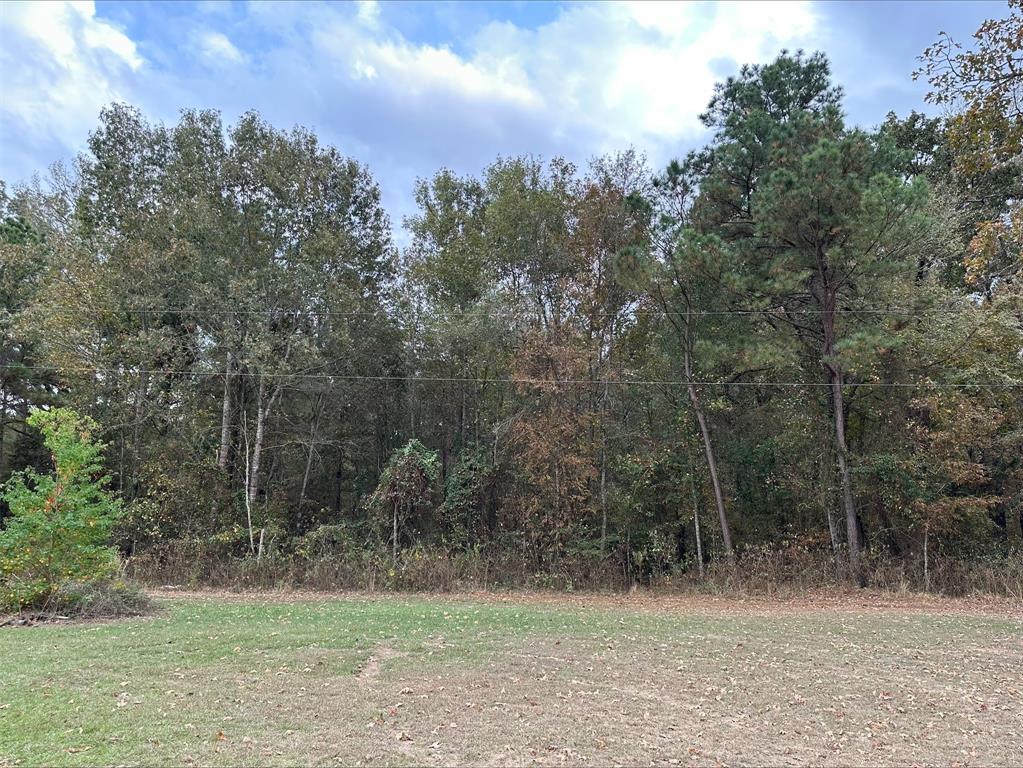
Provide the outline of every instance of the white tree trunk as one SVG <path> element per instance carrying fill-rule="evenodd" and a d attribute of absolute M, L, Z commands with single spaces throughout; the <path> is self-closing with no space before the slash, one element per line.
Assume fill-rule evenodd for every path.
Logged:
<path fill-rule="evenodd" d="M 687 388 L 697 419 L 704 448 L 709 473 L 713 489 L 717 511 L 722 532 L 724 546 L 728 560 L 734 560 L 734 553 L 730 527 L 726 514 L 722 490 L 716 464 L 710 433 L 698 395 L 694 386 L 690 383 Z"/>
<path fill-rule="evenodd" d="M 930 592 L 929 559 L 929 525 L 925 522 L 924 533 L 923 560 L 924 560 L 924 571 L 925 591 Z"/>
<path fill-rule="evenodd" d="M 697 555 L 698 572 L 701 579 L 704 579 L 704 566 L 703 559 L 702 538 L 699 514 L 699 503 L 695 483 L 690 475 L 690 484 L 693 502 L 694 525 Z"/>
<path fill-rule="evenodd" d="M 392 559 L 395 564 L 397 560 L 398 540 L 398 503 L 396 500 L 393 507 L 392 530 Z"/>
<path fill-rule="evenodd" d="M 232 405 L 231 400 L 231 377 L 233 361 L 232 353 L 228 351 L 225 367 L 224 386 L 222 406 L 222 417 L 220 443 L 218 455 L 218 466 L 223 470 L 227 471 L 230 451 L 230 434 Z"/>
<path fill-rule="evenodd" d="M 261 489 L 261 464 L 265 438 L 266 424 L 280 390 L 278 385 L 268 399 L 265 396 L 265 379 L 261 374 L 257 399 L 257 420 L 252 455 L 251 466 L 248 474 L 247 493 L 250 504 L 254 504 L 258 501 L 259 493 Z"/>

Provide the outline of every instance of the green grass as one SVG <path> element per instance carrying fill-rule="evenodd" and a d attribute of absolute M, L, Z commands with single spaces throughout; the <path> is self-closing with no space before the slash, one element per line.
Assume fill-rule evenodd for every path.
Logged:
<path fill-rule="evenodd" d="M 418 666 L 479 660 L 496 641 L 542 632 L 579 634 L 602 622 L 582 613 L 500 604 L 464 605 L 426 600 L 260 602 L 183 599 L 163 601 L 159 616 L 100 624 L 50 625 L 4 630 L 0 636 L 3 668 L 0 692 L 0 758 L 12 763 L 82 765 L 154 762 L 152 747 L 175 757 L 193 752 L 218 763 L 218 753 L 201 747 L 215 745 L 226 724 L 239 725 L 231 715 L 244 700 L 216 695 L 218 688 L 234 688 L 238 677 L 286 677 L 288 687 L 306 687 L 320 677 L 353 675 L 381 642 L 418 657 Z M 243 729 L 255 732 L 272 726 L 257 715 L 249 715 Z M 276 729 L 302 731 L 303 722 L 274 723 Z M 446 640 L 441 648 L 427 648 L 424 644 L 442 635 Z"/>
<path fill-rule="evenodd" d="M 48 625 L 0 630 L 0 765 L 287 764 L 327 761 L 330 755 L 316 747 L 327 732 L 348 734 L 348 743 L 371 723 L 386 721 L 386 711 L 405 678 L 440 680 L 478 669 L 481 681 L 505 675 L 509 654 L 551 653 L 552 644 L 563 643 L 595 661 L 570 673 L 591 675 L 600 683 L 600 662 L 613 652 L 619 669 L 635 665 L 637 678 L 685 664 L 710 683 L 739 648 L 757 649 L 754 670 L 775 661 L 786 674 L 806 663 L 808 647 L 835 654 L 836 666 L 848 652 L 866 649 L 882 668 L 916 649 L 948 649 L 959 664 L 961 650 L 1019 638 L 1019 623 L 1012 617 L 881 613 L 752 613 L 632 610 L 603 605 L 463 601 L 452 599 L 309 599 L 292 602 L 187 597 L 162 600 L 157 616 L 99 624 Z M 386 649 L 381 678 L 390 688 L 359 684 L 360 669 Z M 389 762 L 419 762 L 422 754 L 379 752 L 376 756 Z M 408 729 L 428 721 L 428 707 L 419 719 L 407 718 Z M 483 756 L 477 747 L 447 757 Z M 570 674 L 551 673 L 569 687 Z M 551 693 L 537 682 L 536 697 Z"/>

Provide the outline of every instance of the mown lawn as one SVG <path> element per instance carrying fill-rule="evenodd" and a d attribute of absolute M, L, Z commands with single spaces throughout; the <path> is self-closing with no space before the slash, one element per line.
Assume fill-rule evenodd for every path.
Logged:
<path fill-rule="evenodd" d="M 479 764 L 903 764 L 907 763 L 1017 765 L 1023 762 L 1023 623 L 1011 609 L 981 611 L 947 606 L 822 606 L 691 601 L 505 598 L 310 597 L 290 598 L 187 595 L 161 598 L 157 616 L 99 624 L 50 625 L 0 629 L 0 765 Z"/>

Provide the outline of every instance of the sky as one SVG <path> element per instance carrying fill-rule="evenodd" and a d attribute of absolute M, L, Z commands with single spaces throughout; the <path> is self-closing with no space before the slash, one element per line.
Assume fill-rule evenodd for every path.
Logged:
<path fill-rule="evenodd" d="M 460 173 L 477 173 L 500 155 L 562 156 L 581 164 L 596 155 L 635 147 L 655 168 L 708 140 L 698 118 L 717 83 L 744 64 L 771 61 L 782 48 L 826 51 L 845 94 L 848 120 L 864 127 L 876 126 L 891 109 L 900 114 L 924 108 L 925 85 L 910 78 L 920 52 L 943 31 L 966 41 L 983 19 L 1006 15 L 1004 2 L 733 2 L 711 3 L 629 2 L 352 2 L 171 2 L 0 2 L 0 177 L 11 187 L 82 151 L 102 106 L 117 100 L 137 105 L 151 120 L 172 123 L 183 108 L 218 108 L 228 123 L 253 108 L 278 127 L 307 126 L 325 142 L 366 164 L 378 182 L 400 242 L 402 217 L 414 212 L 413 184 L 444 166 Z"/>

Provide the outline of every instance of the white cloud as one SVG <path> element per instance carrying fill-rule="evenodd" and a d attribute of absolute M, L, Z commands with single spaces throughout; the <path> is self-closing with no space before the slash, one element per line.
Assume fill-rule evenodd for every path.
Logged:
<path fill-rule="evenodd" d="M 0 8 L 0 69 L 4 74 L 3 96 L 0 100 L 0 119 L 3 125 L 5 145 L 9 131 L 36 144 L 56 143 L 73 150 L 81 146 L 101 107 L 124 97 L 121 84 L 125 78 L 142 69 L 145 63 L 132 40 L 119 29 L 106 21 L 97 19 L 93 2 L 20 2 L 3 4 Z"/>
<path fill-rule="evenodd" d="M 377 0 L 357 0 L 357 17 L 360 23 L 368 27 L 375 27 L 379 24 L 380 10 Z"/>
<path fill-rule="evenodd" d="M 377 86 L 395 94 L 420 100 L 434 93 L 456 94 L 467 100 L 498 100 L 529 108 L 535 106 L 537 97 L 529 84 L 513 73 L 501 72 L 483 62 L 462 57 L 447 47 L 412 43 L 390 29 L 368 34 L 364 29 L 354 27 L 347 18 L 341 17 L 313 28 L 312 38 L 316 51 L 324 57 L 344 63 L 343 69 L 352 73 L 353 79 L 373 79 Z"/>
<path fill-rule="evenodd" d="M 355 13 L 332 7 L 296 11 L 289 19 L 292 32 L 313 42 L 303 64 L 313 70 L 327 60 L 353 81 L 371 81 L 378 96 L 388 97 L 403 110 L 426 109 L 439 101 L 460 103 L 464 112 L 514 109 L 554 137 L 577 136 L 583 154 L 635 144 L 669 144 L 699 136 L 703 129 L 697 117 L 706 106 L 724 60 L 740 63 L 772 59 L 782 47 L 812 46 L 819 24 L 808 2 L 721 3 L 713 4 L 642 2 L 569 4 L 551 21 L 534 29 L 503 22 L 488 23 L 466 39 L 458 52 L 443 45 L 413 42 L 385 23 L 375 2 L 359 5 Z"/>
<path fill-rule="evenodd" d="M 203 31 L 198 36 L 196 44 L 200 54 L 207 63 L 216 66 L 224 63 L 239 64 L 246 62 L 246 57 L 231 41 L 225 34 L 213 31 Z"/>
<path fill-rule="evenodd" d="M 820 47 L 819 19 L 808 2 L 698 4 L 694 3 L 634 2 L 573 4 L 562 8 L 554 19 L 533 29 L 504 21 L 484 24 L 454 47 L 410 40 L 372 5 L 368 25 L 363 7 L 356 12 L 335 7 L 303 8 L 272 20 L 290 36 L 311 42 L 308 51 L 291 59 L 292 71 L 328 70 L 332 75 L 315 79 L 312 87 L 339 106 L 322 108 L 319 126 L 343 131 L 343 146 L 365 145 L 371 166 L 384 171 L 385 195 L 396 210 L 407 213 L 412 179 L 443 165 L 470 172 L 497 156 L 532 152 L 544 155 L 565 154 L 577 162 L 596 154 L 638 145 L 656 165 L 697 142 L 705 131 L 698 118 L 710 99 L 714 84 L 741 63 L 771 61 L 782 47 Z M 390 180 L 402 167 L 403 179 Z"/>
<path fill-rule="evenodd" d="M 5 79 L 0 116 L 6 150 L 12 143 L 33 168 L 81 148 L 102 106 L 114 100 L 133 100 L 153 118 L 171 120 L 182 107 L 218 107 L 228 118 L 255 107 L 278 125 L 307 124 L 328 141 L 368 162 L 381 179 L 386 197 L 399 214 L 407 212 L 413 179 L 443 165 L 470 172 L 497 156 L 523 153 L 564 154 L 577 161 L 601 152 L 639 146 L 658 164 L 702 137 L 698 114 L 705 108 L 715 82 L 739 63 L 770 60 L 781 47 L 819 47 L 821 31 L 814 9 L 802 2 L 705 4 L 652 2 L 570 4 L 559 9 L 553 19 L 533 28 L 506 21 L 480 22 L 458 40 L 444 40 L 434 9 L 310 3 L 259 3 L 194 11 L 192 18 L 148 16 L 139 45 L 113 24 L 98 16 L 92 3 L 3 4 L 0 0 L 0 62 Z M 224 88 L 223 68 L 230 67 L 230 88 Z M 15 163 L 6 159 L 0 172 L 8 174 Z M 459 20 L 465 29 L 472 13 Z"/>
<path fill-rule="evenodd" d="M 635 0 L 624 4 L 628 15 L 641 27 L 654 30 L 670 37 L 675 37 L 695 22 L 699 12 L 699 7 L 696 3 L 678 2 L 664 2 L 660 0 Z"/>
<path fill-rule="evenodd" d="M 720 74 L 713 66 L 726 58 L 742 63 L 772 59 L 781 47 L 812 44 L 816 20 L 808 3 L 725 3 L 714 6 L 685 3 L 639 2 L 568 7 L 556 20 L 534 31 L 496 24 L 482 31 L 474 44 L 474 60 L 487 61 L 498 59 L 524 73 L 526 82 L 540 93 L 549 107 L 549 118 L 558 130 L 569 131 L 580 123 L 601 134 L 612 144 L 657 140 L 672 141 L 695 135 L 702 130 L 697 118 L 707 103 Z"/>
<path fill-rule="evenodd" d="M 700 135 L 702 128 L 697 117 L 706 106 L 725 59 L 740 63 L 770 60 L 783 47 L 812 46 L 819 22 L 808 2 L 721 3 L 713 4 L 642 2 L 578 4 L 565 7 L 555 19 L 532 30 L 506 22 L 491 22 L 467 40 L 461 54 L 446 47 L 409 41 L 395 29 L 383 25 L 376 4 L 360 6 L 355 24 L 344 14 L 315 15 L 309 25 L 315 51 L 341 64 L 354 80 L 373 80 L 374 87 L 427 106 L 433 96 L 460 99 L 468 110 L 493 108 L 497 105 L 523 111 L 554 136 L 595 136 L 596 146 L 579 147 L 588 153 L 640 142 L 670 143 Z"/>

